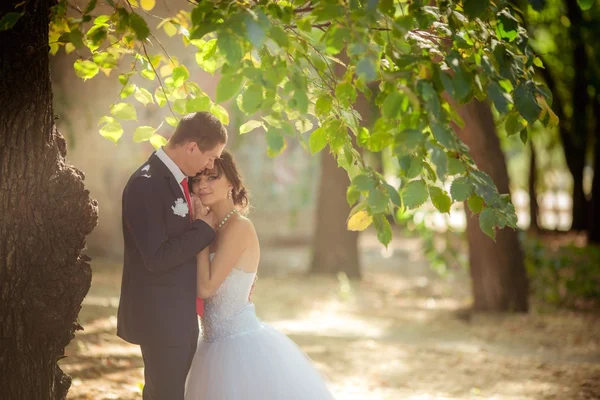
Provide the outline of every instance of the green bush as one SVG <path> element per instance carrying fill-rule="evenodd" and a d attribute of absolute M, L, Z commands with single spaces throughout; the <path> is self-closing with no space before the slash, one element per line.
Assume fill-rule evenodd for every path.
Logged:
<path fill-rule="evenodd" d="M 549 244 L 539 237 L 523 234 L 521 240 L 525 254 L 526 267 L 530 280 L 532 294 L 546 302 L 557 305 L 571 307 L 587 307 L 600 304 L 600 247 L 596 246 L 579 247 L 572 244 Z"/>

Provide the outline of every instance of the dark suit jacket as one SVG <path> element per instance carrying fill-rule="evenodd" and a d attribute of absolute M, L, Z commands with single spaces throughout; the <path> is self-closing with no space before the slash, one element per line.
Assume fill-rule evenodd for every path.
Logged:
<path fill-rule="evenodd" d="M 121 294 L 118 315 L 117 335 L 130 343 L 145 344 L 177 345 L 186 342 L 191 336 L 198 334 L 198 323 L 195 309 L 196 287 L 196 255 L 214 239 L 216 233 L 204 221 L 196 220 L 191 224 L 189 214 L 182 216 L 176 214 L 172 208 L 178 199 L 185 199 L 179 184 L 161 160 L 154 153 L 148 161 L 132 175 L 123 192 L 122 205 L 122 214 L 124 245 L 124 261 Z"/>

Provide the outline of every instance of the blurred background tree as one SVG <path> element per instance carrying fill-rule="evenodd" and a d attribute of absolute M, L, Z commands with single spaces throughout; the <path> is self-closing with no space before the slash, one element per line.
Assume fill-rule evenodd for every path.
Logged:
<path fill-rule="evenodd" d="M 395 237 L 419 236 L 432 267 L 445 279 L 469 267 L 472 287 L 468 305 L 476 311 L 528 311 L 529 302 L 589 309 L 600 299 L 600 257 L 597 248 L 587 243 L 598 241 L 598 195 L 600 174 L 595 174 L 598 146 L 598 12 L 589 1 L 550 1 L 522 2 L 385 1 L 363 2 L 256 2 L 260 15 L 253 18 L 253 6 L 210 10 L 201 5 L 194 8 L 186 2 L 59 2 L 52 15 L 59 16 L 49 33 L 41 29 L 50 1 L 38 9 L 18 1 L 3 6 L 0 20 L 6 105 L 2 129 L 2 159 L 27 160 L 28 143 L 63 157 L 68 144 L 70 162 L 88 173 L 86 185 L 102 206 L 98 227 L 89 237 L 87 255 L 119 261 L 122 254 L 119 198 L 129 174 L 166 140 L 179 114 L 208 109 L 228 123 L 233 151 L 253 192 L 253 214 L 264 249 L 261 273 L 277 273 L 281 262 L 292 271 L 338 275 L 341 288 L 350 286 L 345 277 L 364 277 L 365 242 L 376 238 L 387 245 Z M 19 339 L 43 349 L 47 340 L 56 344 L 42 357 L 50 372 L 34 386 L 7 373 L 1 376 L 16 388 L 63 396 L 69 381 L 53 367 L 77 325 L 72 323 L 90 283 L 83 267 L 77 292 L 63 276 L 63 264 L 79 266 L 86 261 L 79 253 L 86 233 L 95 223 L 95 208 L 76 173 L 73 183 L 80 208 L 62 207 L 58 200 L 55 217 L 44 220 L 50 227 L 61 210 L 77 210 L 85 225 L 65 217 L 63 227 L 82 226 L 75 235 L 55 234 L 47 252 L 21 251 L 18 265 L 35 267 L 50 254 L 61 255 L 68 246 L 70 259 L 34 277 L 54 295 L 70 298 L 58 325 L 44 325 L 57 335 L 40 337 L 36 331 Z M 21 49 L 47 47 L 39 40 L 49 34 L 55 111 L 51 107 L 47 73 L 21 74 L 32 55 Z M 23 126 L 28 119 L 11 120 L 15 109 L 32 114 L 58 115 L 58 126 L 68 142 L 63 144 L 48 117 L 33 130 Z M 31 231 L 14 229 L 25 218 L 16 213 L 2 222 L 3 232 L 13 231 L 13 243 L 43 236 L 46 228 Z M 22 311 L 32 320 L 55 309 L 62 301 L 48 301 L 44 293 L 36 307 Z M 268 42 L 273 60 L 258 66 L 243 58 Z M 307 258 L 286 258 L 276 251 L 277 246 L 310 246 Z M 6 183 L 2 202 L 12 207 L 23 194 L 20 186 Z M 14 292 L 1 274 L 4 299 L 36 298 L 38 292 Z M 40 192 L 63 200 L 52 179 L 38 181 Z M 10 253 L 0 253 L 2 272 L 17 271 L 15 278 L 29 273 L 30 269 L 9 269 Z M 28 104 L 27 87 L 43 88 L 43 100 Z M 14 338 L 14 325 L 5 325 L 1 337 Z M 23 178 L 14 168 L 4 182 L 16 182 Z M 27 375 L 28 365 L 16 369 L 5 363 L 12 374 Z M 116 62 L 127 53 L 136 60 L 127 66 Z M 40 56 L 35 63 L 41 72 L 48 60 Z M 121 43 L 107 41 L 114 32 L 121 34 Z M 1 307 L 3 319 L 12 303 L 7 300 Z M 56 290 L 56 280 L 64 279 L 65 290 Z M 23 34 L 35 26 L 40 37 Z M 2 349 L 2 361 L 16 353 Z M 348 21 L 345 6 L 357 12 Z"/>

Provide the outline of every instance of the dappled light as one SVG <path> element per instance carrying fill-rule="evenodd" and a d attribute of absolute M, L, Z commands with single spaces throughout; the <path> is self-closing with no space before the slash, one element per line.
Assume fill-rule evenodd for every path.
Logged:
<path fill-rule="evenodd" d="M 473 315 L 464 320 L 459 314 L 467 300 L 461 293 L 468 280 L 464 274 L 455 275 L 453 284 L 443 280 L 421 263 L 417 243 L 409 238 L 399 238 L 392 243 L 393 256 L 384 257 L 371 245 L 367 234 L 362 242 L 367 272 L 362 282 L 350 281 L 350 289 L 342 290 L 344 282 L 334 277 L 305 277 L 293 268 L 286 274 L 284 265 L 277 275 L 261 274 L 253 297 L 260 318 L 286 334 L 302 348 L 326 378 L 337 400 L 412 399 L 559 399 L 591 398 L 592 393 L 600 393 L 600 324 L 599 317 L 566 312 L 534 313 L 527 315 Z M 119 290 L 119 263 L 100 259 L 94 266 L 95 280 L 79 317 L 84 328 L 67 349 L 67 356 L 59 365 L 74 378 L 70 399 L 139 399 L 143 380 L 143 365 L 138 347 L 128 344 L 116 337 L 116 305 L 114 300 Z M 406 250 L 412 250 L 413 268 L 386 270 L 387 263 L 402 265 Z M 301 259 L 308 248 L 278 248 L 277 253 Z"/>

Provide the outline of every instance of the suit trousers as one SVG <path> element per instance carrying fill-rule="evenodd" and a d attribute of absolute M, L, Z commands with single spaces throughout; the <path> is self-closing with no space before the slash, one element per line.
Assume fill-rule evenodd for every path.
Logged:
<path fill-rule="evenodd" d="M 144 344 L 140 345 L 144 363 L 144 374 L 145 382 L 143 392 L 143 400 L 184 400 L 185 381 L 197 346 L 198 335 L 196 331 L 196 335 L 189 335 L 187 340 L 183 340 L 181 344 L 170 346 L 158 344 Z"/>

